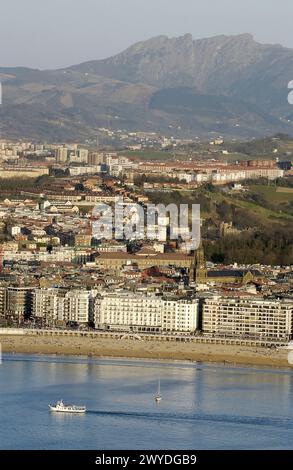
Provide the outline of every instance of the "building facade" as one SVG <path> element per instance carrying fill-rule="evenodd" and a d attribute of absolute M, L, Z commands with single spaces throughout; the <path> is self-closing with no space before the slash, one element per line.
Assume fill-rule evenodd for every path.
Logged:
<path fill-rule="evenodd" d="M 202 325 L 203 333 L 216 336 L 250 338 L 256 339 L 289 340 L 292 336 L 292 322 L 293 304 L 285 301 L 273 301 L 233 298 L 214 297 L 210 299 L 205 299 L 202 310 Z"/>
<path fill-rule="evenodd" d="M 151 296 L 121 292 L 110 294 L 95 298 L 94 316 L 96 329 L 114 330 L 120 330 L 139 332 L 154 332 L 158 333 L 169 332 L 180 332 L 193 333 L 198 327 L 198 300 L 177 300 L 165 299 L 155 296 Z"/>
<path fill-rule="evenodd" d="M 42 320 L 47 325 L 53 325 L 57 323 L 66 323 L 71 322 L 81 324 L 87 324 L 93 321 L 93 297 L 91 291 L 81 290 L 74 290 L 66 291 L 62 289 L 48 288 L 50 289 L 36 289 L 33 294 L 32 311 L 32 316 L 37 319 Z"/>
<path fill-rule="evenodd" d="M 8 287 L 6 291 L 6 300 L 5 315 L 6 317 L 19 323 L 30 317 L 31 313 L 32 303 L 32 289 L 29 287 Z"/>

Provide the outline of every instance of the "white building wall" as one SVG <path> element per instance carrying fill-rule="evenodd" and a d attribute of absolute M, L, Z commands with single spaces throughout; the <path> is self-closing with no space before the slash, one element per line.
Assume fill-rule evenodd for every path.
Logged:
<path fill-rule="evenodd" d="M 95 323 L 97 328 L 112 329 L 122 329 L 138 331 L 175 332 L 194 332 L 198 327 L 198 303 L 196 300 L 191 302 L 189 301 L 176 300 L 168 301 L 156 296 L 139 295 L 127 293 L 119 293 L 115 294 L 109 294 L 95 300 Z"/>
<path fill-rule="evenodd" d="M 88 291 L 74 290 L 68 292 L 65 297 L 65 303 L 66 317 L 67 321 L 70 321 L 80 323 L 88 323 L 90 320 L 90 299 L 91 295 Z"/>

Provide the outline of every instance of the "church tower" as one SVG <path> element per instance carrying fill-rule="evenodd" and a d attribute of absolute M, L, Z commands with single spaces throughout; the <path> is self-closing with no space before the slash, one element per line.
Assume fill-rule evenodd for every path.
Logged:
<path fill-rule="evenodd" d="M 204 249 L 201 241 L 199 248 L 195 251 L 194 255 L 194 259 L 190 270 L 190 282 L 194 282 L 196 284 L 206 284 L 207 280 L 207 271 L 204 253 Z"/>

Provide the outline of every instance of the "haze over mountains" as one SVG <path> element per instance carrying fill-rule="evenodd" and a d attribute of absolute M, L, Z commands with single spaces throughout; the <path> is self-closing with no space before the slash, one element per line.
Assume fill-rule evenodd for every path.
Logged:
<path fill-rule="evenodd" d="M 24 68 L 0 68 L 0 78 L 3 90 L 3 103 L 0 107 L 0 133 L 6 137 L 20 137 L 58 141 L 82 139 L 96 135 L 97 127 L 107 127 L 118 129 L 156 131 L 183 137 L 210 136 L 212 132 L 228 137 L 247 138 L 282 132 L 293 134 L 293 107 L 288 104 L 288 82 L 293 80 L 293 50 L 277 45 L 266 45 L 255 42 L 251 35 L 221 36 L 194 41 L 191 34 L 179 38 L 157 37 L 135 44 L 123 52 L 108 59 L 87 62 L 64 69 L 43 71 Z"/>

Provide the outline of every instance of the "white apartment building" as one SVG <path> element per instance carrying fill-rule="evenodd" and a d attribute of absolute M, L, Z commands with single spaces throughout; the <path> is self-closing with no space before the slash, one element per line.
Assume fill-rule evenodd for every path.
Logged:
<path fill-rule="evenodd" d="M 292 335 L 292 322 L 293 304 L 285 301 L 271 301 L 236 298 L 225 298 L 216 296 L 210 299 L 206 299 L 203 306 L 202 319 L 202 329 L 205 334 L 219 336 L 248 338 L 261 339 L 282 340 L 286 341 L 290 339 Z"/>
<path fill-rule="evenodd" d="M 75 322 L 80 323 L 88 323 L 93 319 L 91 314 L 92 310 L 92 295 L 90 292 L 81 290 L 73 290 L 66 293 L 65 298 L 65 313 L 67 321 Z"/>
<path fill-rule="evenodd" d="M 101 165 L 87 165 L 83 166 L 75 166 L 69 167 L 69 172 L 70 176 L 77 176 L 91 174 L 100 173 L 101 171 Z"/>
<path fill-rule="evenodd" d="M 162 326 L 161 298 L 156 297 L 149 297 L 127 293 L 119 293 L 107 294 L 100 298 L 95 299 L 94 317 L 95 325 L 97 329 L 146 331 L 153 332 L 161 332 Z"/>
<path fill-rule="evenodd" d="M 71 153 L 69 157 L 69 161 L 72 163 L 88 163 L 88 155 L 89 153 L 87 149 L 78 149 L 75 153 Z"/>
<path fill-rule="evenodd" d="M 178 300 L 166 300 L 160 297 L 137 294 L 132 294 L 128 292 L 119 292 L 115 293 L 109 293 L 95 299 L 94 316 L 95 326 L 99 329 L 132 331 L 139 332 L 180 332 L 193 333 L 198 327 L 198 301 Z"/>
<path fill-rule="evenodd" d="M 187 332 L 191 333 L 195 332 L 198 328 L 198 319 L 199 311 L 198 300 L 188 301 L 190 300 L 164 300 L 162 305 L 163 309 L 163 331 L 166 332 L 170 331 Z"/>
<path fill-rule="evenodd" d="M 244 170 L 240 171 L 242 170 L 236 171 L 238 170 L 230 171 L 225 171 L 221 170 L 223 171 L 216 171 L 211 174 L 211 181 L 214 183 L 221 183 L 226 184 L 224 183 L 242 180 L 246 180 L 246 171 Z"/>
<path fill-rule="evenodd" d="M 59 147 L 57 150 L 57 162 L 61 163 L 65 163 L 67 161 L 68 157 L 68 149 L 65 147 Z"/>
<path fill-rule="evenodd" d="M 274 180 L 280 178 L 284 176 L 284 170 L 277 168 L 246 167 L 240 167 L 238 168 L 236 167 L 232 169 L 232 168 L 211 169 L 205 168 L 205 170 L 196 172 L 194 177 L 194 181 L 199 184 L 202 184 L 206 182 L 211 182 L 215 184 L 227 184 L 225 183 L 240 181 L 248 179 L 266 178 L 270 180 Z"/>
<path fill-rule="evenodd" d="M 247 179 L 260 178 L 266 178 L 270 180 L 274 180 L 278 178 L 283 178 L 284 176 L 284 170 L 283 170 L 279 168 L 259 168 L 255 167 L 257 168 L 247 168 L 245 172 L 246 173 L 246 177 Z"/>
<path fill-rule="evenodd" d="M 44 319 L 48 325 L 52 322 L 61 321 L 61 322 L 66 321 L 65 306 L 65 298 L 64 293 L 60 292 L 57 288 L 50 288 L 48 289 L 36 289 L 33 294 L 32 311 L 32 316 L 37 319 Z"/>
<path fill-rule="evenodd" d="M 8 231 L 12 237 L 14 237 L 21 234 L 21 227 L 16 225 L 11 225 L 7 227 Z"/>
<path fill-rule="evenodd" d="M 5 250 L 2 256 L 3 261 L 9 262 L 12 261 L 16 262 L 25 261 L 31 261 L 50 262 L 48 261 L 55 262 L 72 262 L 75 256 L 75 251 L 71 248 L 66 248 L 62 247 L 62 249 L 56 249 L 51 253 L 46 252 L 48 251 L 42 252 L 38 252 L 34 253 L 30 251 L 23 251 L 17 252 Z"/>
<path fill-rule="evenodd" d="M 5 315 L 6 309 L 6 294 L 7 288 L 5 287 L 0 287 L 0 317 L 3 317 Z"/>
<path fill-rule="evenodd" d="M 82 324 L 86 324 L 92 321 L 92 312 L 93 298 L 91 292 L 83 290 L 72 290 L 65 293 L 64 290 L 51 288 L 47 289 L 37 289 L 34 291 L 33 298 L 32 314 L 36 319 L 41 318 L 45 320 L 47 324 L 58 321 L 63 322 L 74 322 Z"/>
<path fill-rule="evenodd" d="M 114 244 L 108 243 L 101 243 L 103 244 L 98 245 L 96 249 L 97 252 L 102 253 L 113 253 L 122 252 L 127 253 L 127 246 L 121 243 L 112 243 Z"/>
<path fill-rule="evenodd" d="M 112 176 L 118 177 L 126 171 L 137 167 L 138 166 L 126 157 L 122 156 L 116 156 L 108 155 L 110 156 L 106 156 L 106 163 L 108 167 L 109 173 Z"/>

